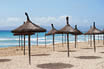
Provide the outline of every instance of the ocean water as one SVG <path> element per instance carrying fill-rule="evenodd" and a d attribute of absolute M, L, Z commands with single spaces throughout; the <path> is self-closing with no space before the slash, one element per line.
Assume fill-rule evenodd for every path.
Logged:
<path fill-rule="evenodd" d="M 0 31 L 0 47 L 6 47 L 19 46 L 19 36 L 14 36 L 12 32 L 11 34 L 11 31 L 2 31 L 4 30 Z M 45 36 L 44 37 L 45 33 L 39 33 L 38 36 L 38 44 L 41 45 L 45 45 Z M 37 33 L 33 35 L 31 37 L 31 45 L 37 45 Z M 62 34 L 56 34 L 55 37 L 55 43 L 61 43 L 62 41 Z M 88 36 L 80 35 L 78 37 L 78 42 L 81 42 L 88 41 Z M 52 35 L 48 36 L 46 38 L 47 43 L 46 41 L 47 44 L 52 44 Z M 74 42 L 75 39 L 73 38 L 75 38 L 74 35 L 69 35 L 69 38 L 70 42 Z M 26 36 L 26 46 L 28 43 L 28 36 Z M 65 33 L 64 35 L 63 38 L 64 36 L 63 40 L 65 43 Z M 99 36 L 100 38 L 101 39 L 102 39 L 102 35 Z M 97 39 L 98 36 L 96 35 L 96 41 L 98 38 Z"/>

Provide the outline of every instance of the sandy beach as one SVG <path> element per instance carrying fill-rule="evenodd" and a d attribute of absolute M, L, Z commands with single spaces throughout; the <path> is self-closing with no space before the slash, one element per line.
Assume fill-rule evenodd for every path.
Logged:
<path fill-rule="evenodd" d="M 22 48 L 17 47 L 1 48 L 0 49 L 0 69 L 103 69 L 104 67 L 104 47 L 102 42 L 101 40 L 99 44 L 98 41 L 96 41 L 97 51 L 98 52 L 94 53 L 93 46 L 91 48 L 90 45 L 89 46 L 88 42 L 79 42 L 78 41 L 77 46 L 76 50 L 74 47 L 74 43 L 70 43 L 70 56 L 68 59 L 67 54 L 67 48 L 65 43 L 63 47 L 61 43 L 60 44 L 56 44 L 55 47 L 55 51 L 52 50 L 52 45 L 47 45 L 47 46 L 46 48 L 43 44 L 43 46 L 32 46 L 31 49 L 32 50 L 31 53 L 31 65 L 29 65 L 28 56 L 28 47 L 26 47 L 26 54 L 24 57 L 23 52 L 24 51 L 20 49 Z"/>

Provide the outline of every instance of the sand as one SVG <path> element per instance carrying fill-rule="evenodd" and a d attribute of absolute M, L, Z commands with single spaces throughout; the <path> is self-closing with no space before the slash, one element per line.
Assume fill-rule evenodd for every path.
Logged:
<path fill-rule="evenodd" d="M 56 44 L 55 47 L 55 51 L 53 51 L 52 46 L 53 45 L 47 45 L 47 47 L 43 46 L 45 45 L 37 46 L 32 46 L 31 49 L 32 50 L 31 53 L 31 65 L 29 65 L 28 52 L 28 47 L 26 47 L 26 55 L 23 55 L 23 50 L 20 49 L 22 48 L 17 47 L 1 48 L 0 49 L 0 69 L 104 69 L 104 48 L 103 43 L 100 39 L 100 42 L 96 41 L 97 50 L 96 53 L 94 53 L 93 46 L 91 48 L 90 45 L 86 42 L 78 42 L 77 44 L 77 48 L 74 48 L 74 43 L 70 43 L 70 57 L 67 57 L 67 47 L 65 43 L 63 47 L 61 43 Z"/>

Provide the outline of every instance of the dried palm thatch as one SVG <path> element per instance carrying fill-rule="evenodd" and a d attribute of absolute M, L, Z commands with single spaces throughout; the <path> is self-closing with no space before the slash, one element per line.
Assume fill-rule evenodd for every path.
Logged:
<path fill-rule="evenodd" d="M 67 24 L 61 29 L 57 32 L 57 34 L 60 33 L 70 34 L 68 33 L 73 34 L 74 34 L 74 27 L 73 29 L 69 23 L 69 17 L 66 17 L 66 20 Z"/>
<path fill-rule="evenodd" d="M 101 31 L 95 27 L 95 21 L 93 24 L 93 28 L 92 26 L 88 31 L 88 32 L 85 33 L 85 35 L 89 35 L 96 34 L 101 34 Z"/>
<path fill-rule="evenodd" d="M 33 33 L 29 32 L 31 33 L 16 33 L 12 34 L 15 36 L 24 35 L 32 35 L 36 33 L 31 32 Z"/>
<path fill-rule="evenodd" d="M 46 32 L 46 29 L 43 28 L 31 22 L 27 13 L 24 14 L 27 16 L 27 21 L 25 22 L 26 23 L 13 30 L 12 29 L 12 33 L 25 33 L 38 32 Z"/>
<path fill-rule="evenodd" d="M 57 31 L 53 25 L 54 24 L 51 24 L 52 28 L 47 34 L 46 32 L 46 36 L 55 34 Z"/>
<path fill-rule="evenodd" d="M 75 35 L 79 35 L 83 34 L 77 27 L 77 25 L 75 25 L 74 33 L 71 34 Z"/>

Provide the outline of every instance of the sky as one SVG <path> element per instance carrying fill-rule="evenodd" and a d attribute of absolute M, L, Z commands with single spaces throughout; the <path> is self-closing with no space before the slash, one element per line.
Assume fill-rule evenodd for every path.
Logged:
<path fill-rule="evenodd" d="M 51 24 L 55 24 L 53 25 L 58 29 L 59 29 L 65 26 L 66 24 L 65 16 L 69 16 L 69 21 L 70 25 L 74 28 L 75 25 L 78 25 L 78 28 L 83 31 L 84 30 L 88 30 L 95 20 L 96 26 L 96 27 L 102 30 L 104 27 L 104 0 L 0 0 L 0 30 L 10 30 L 14 29 L 19 26 L 23 24 L 24 21 L 26 21 L 25 11 L 26 12 L 28 13 L 30 18 L 32 22 L 43 27 L 47 29 L 51 29 Z"/>

